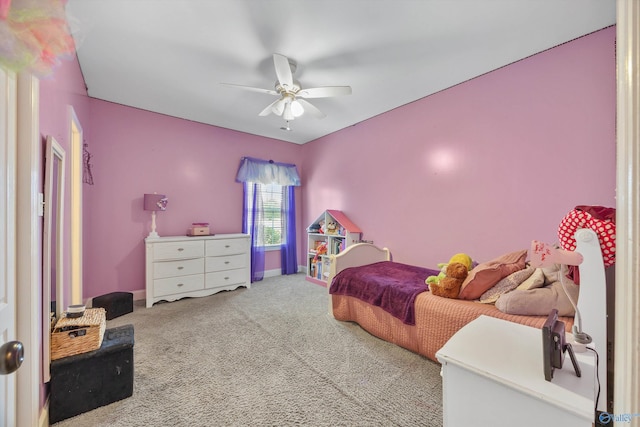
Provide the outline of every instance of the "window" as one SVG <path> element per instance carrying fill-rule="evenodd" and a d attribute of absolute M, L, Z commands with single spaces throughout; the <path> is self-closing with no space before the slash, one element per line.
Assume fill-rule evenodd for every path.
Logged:
<path fill-rule="evenodd" d="M 282 186 L 275 184 L 258 184 L 255 186 L 260 193 L 258 199 L 262 200 L 262 215 L 256 215 L 257 221 L 261 222 L 264 230 L 263 241 L 264 246 L 281 246 L 283 234 L 282 229 Z M 252 201 L 254 197 L 253 192 L 254 186 L 249 185 L 246 195 L 248 202 Z M 246 206 L 250 206 L 249 202 Z M 258 209 L 256 206 L 254 209 Z"/>

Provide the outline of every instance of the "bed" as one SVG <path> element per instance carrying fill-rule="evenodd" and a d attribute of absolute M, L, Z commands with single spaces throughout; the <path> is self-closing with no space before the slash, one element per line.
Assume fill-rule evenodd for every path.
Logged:
<path fill-rule="evenodd" d="M 407 319 L 376 303 L 371 303 L 357 296 L 336 293 L 336 278 L 342 272 L 353 267 L 365 268 L 388 263 L 403 265 L 392 261 L 390 251 L 367 243 L 361 243 L 352 246 L 340 254 L 331 257 L 329 277 L 329 311 L 337 320 L 354 322 L 373 335 L 386 341 L 393 343 L 437 362 L 435 354 L 448 340 L 454 334 L 465 325 L 483 314 L 537 328 L 542 328 L 547 316 L 515 315 L 502 312 L 495 305 L 466 300 L 445 298 L 433 295 L 428 290 L 417 293 L 413 301 L 413 319 Z M 565 316 L 560 319 L 565 322 L 566 330 L 570 333 L 574 318 Z M 426 269 L 427 273 L 438 271 Z M 382 300 L 393 298 L 382 296 Z"/>
<path fill-rule="evenodd" d="M 376 304 L 370 304 L 355 296 L 331 293 L 335 278 L 351 268 L 361 268 L 375 264 L 392 262 L 390 251 L 367 243 L 360 243 L 350 247 L 338 255 L 331 255 L 328 281 L 329 301 L 329 314 L 338 320 L 354 322 L 373 335 L 431 359 L 437 363 L 436 352 L 461 328 L 480 316 L 485 315 L 541 329 L 549 312 L 515 314 L 511 307 L 526 311 L 533 304 L 523 298 L 536 293 L 538 289 L 523 290 L 519 287 L 500 296 L 494 304 L 486 304 L 470 300 L 453 299 L 436 296 L 427 291 L 418 292 L 413 300 L 413 322 L 408 323 Z M 559 255 L 556 266 L 576 266 L 579 274 L 579 287 L 576 281 L 572 298 L 577 304 L 570 302 L 574 311 L 561 317 L 567 332 L 587 333 L 592 340 L 587 346 L 596 351 L 599 356 L 597 365 L 598 395 L 597 409 L 603 411 L 612 410 L 613 358 L 613 319 L 615 315 L 612 298 L 615 287 L 615 276 L 611 274 L 615 260 L 615 224 L 595 227 L 582 223 L 575 223 L 570 230 L 564 230 L 564 234 L 570 233 L 574 241 L 571 247 L 556 250 L 548 260 Z M 570 301 L 566 296 L 573 291 L 564 285 L 556 293 Z M 574 263 L 565 261 L 567 256 L 579 259 Z M 536 254 L 533 241 L 528 255 Z M 602 237 L 603 232 L 610 234 L 610 241 Z M 572 335 L 566 338 L 571 343 Z M 605 275 L 605 265 L 609 270 Z M 500 304 L 504 300 L 511 303 Z M 518 304 L 513 301 L 525 301 Z M 573 210 L 566 218 L 571 217 Z"/>

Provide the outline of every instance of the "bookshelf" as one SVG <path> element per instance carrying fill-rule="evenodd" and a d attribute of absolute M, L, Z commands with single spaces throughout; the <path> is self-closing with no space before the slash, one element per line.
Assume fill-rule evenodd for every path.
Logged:
<path fill-rule="evenodd" d="M 314 222 L 307 227 L 308 243 L 307 248 L 307 280 L 326 286 L 329 270 L 330 256 L 338 254 L 349 246 L 359 242 L 362 237 L 362 232 L 342 211 L 336 210 L 325 210 Z"/>

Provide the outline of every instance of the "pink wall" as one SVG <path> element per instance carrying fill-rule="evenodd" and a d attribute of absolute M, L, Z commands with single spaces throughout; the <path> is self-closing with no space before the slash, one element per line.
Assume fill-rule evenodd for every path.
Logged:
<path fill-rule="evenodd" d="M 62 61 L 59 67 L 54 69 L 52 75 L 40 79 L 40 133 L 42 137 L 42 188 L 44 188 L 44 156 L 46 144 L 46 137 L 51 134 L 66 151 L 65 183 L 64 230 L 70 230 L 70 164 L 71 107 L 81 124 L 87 122 L 90 114 L 89 107 L 89 101 L 78 62 L 75 58 L 71 61 L 67 60 Z M 65 268 L 62 276 L 69 281 L 70 273 L 70 262 L 69 245 L 70 233 L 64 233 L 65 251 L 63 257 Z M 65 297 L 65 301 L 70 301 L 70 292 Z M 87 133 L 83 126 L 85 138 Z"/>
<path fill-rule="evenodd" d="M 576 205 L 585 204 L 615 206 L 615 26 L 542 53 L 366 121 L 303 146 L 303 225 L 308 225 L 325 209 L 342 209 L 364 232 L 365 238 L 390 248 L 396 261 L 433 267 L 458 252 L 466 252 L 481 263 L 508 251 L 528 248 L 532 238 L 555 243 L 557 227 L 563 215 Z"/>
<path fill-rule="evenodd" d="M 160 235 L 184 235 L 192 222 L 209 222 L 213 233 L 240 233 L 242 226 L 242 185 L 234 181 L 241 156 L 249 156 L 296 164 L 301 164 L 301 147 L 293 144 L 169 117 L 98 100 L 91 100 L 91 113 L 90 124 L 92 135 L 88 147 L 92 155 L 94 186 L 85 186 L 85 192 L 92 203 L 85 204 L 84 287 L 86 298 L 114 291 L 144 290 L 144 239 L 150 231 L 151 215 L 142 208 L 143 193 L 155 192 L 166 194 L 169 200 L 167 211 L 157 214 L 157 228 Z M 279 252 L 268 254 L 266 269 L 279 268 Z M 299 188 L 297 196 L 301 199 Z"/>
<path fill-rule="evenodd" d="M 158 214 L 158 230 L 161 235 L 183 234 L 192 221 L 209 221 L 215 234 L 241 231 L 241 185 L 233 181 L 239 160 L 244 155 L 298 164 L 304 184 L 298 191 L 301 265 L 304 261 L 304 228 L 325 209 L 342 209 L 365 232 L 365 238 L 392 249 L 396 261 L 431 266 L 462 250 L 482 261 L 508 251 L 527 247 L 531 239 L 555 241 L 555 232 L 562 215 L 577 204 L 615 205 L 615 28 L 609 28 L 511 65 L 302 146 L 186 121 L 84 97 L 84 85 L 76 63 L 56 73 L 56 81 L 42 83 L 42 134 L 51 133 L 64 144 L 68 143 L 67 121 L 62 116 L 67 104 L 73 105 L 81 121 L 92 158 L 95 186 L 84 185 L 84 295 L 89 297 L 120 290 L 144 290 L 144 237 L 149 233 L 150 215 L 142 210 L 142 194 L 155 191 L 169 195 L 168 211 Z M 279 268 L 278 252 L 268 254 L 267 269 Z"/>
<path fill-rule="evenodd" d="M 37 178 L 41 183 L 40 192 L 44 187 L 44 170 L 45 164 L 44 159 L 46 135 L 52 135 L 68 154 L 70 150 L 70 118 L 69 107 L 71 105 L 80 122 L 87 122 L 89 117 L 88 100 L 83 80 L 77 60 L 63 61 L 50 76 L 40 79 L 39 85 L 40 89 L 39 110 L 40 133 L 42 137 L 41 163 L 42 169 Z M 64 233 L 65 241 L 63 259 L 65 260 L 63 276 L 68 282 L 70 275 L 69 233 Z M 70 186 L 67 178 L 65 188 L 65 213 L 64 228 L 70 231 L 70 218 L 68 213 L 70 209 Z M 47 396 L 46 386 L 42 384 L 40 391 L 40 402 L 43 406 Z M 70 167 L 68 161 L 65 170 L 65 174 L 68 178 L 70 172 Z M 66 300 L 70 301 L 70 296 L 66 295 Z M 41 294 L 39 300 L 43 301 Z"/>

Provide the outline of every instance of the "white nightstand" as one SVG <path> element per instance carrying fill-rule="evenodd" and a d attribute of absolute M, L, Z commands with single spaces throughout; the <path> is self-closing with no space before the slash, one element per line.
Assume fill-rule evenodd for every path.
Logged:
<path fill-rule="evenodd" d="M 596 383 L 595 378 L 595 355 L 590 351 L 576 354 L 582 373 L 578 378 L 567 353 L 562 370 L 555 370 L 553 380 L 549 382 L 545 380 L 543 368 L 542 330 L 482 315 L 460 330 L 435 355 L 442 365 L 443 385 L 443 407 L 444 427 L 472 426 L 477 427 L 517 426 L 522 427 L 556 426 L 569 427 L 575 426 L 590 427 L 594 420 Z"/>

